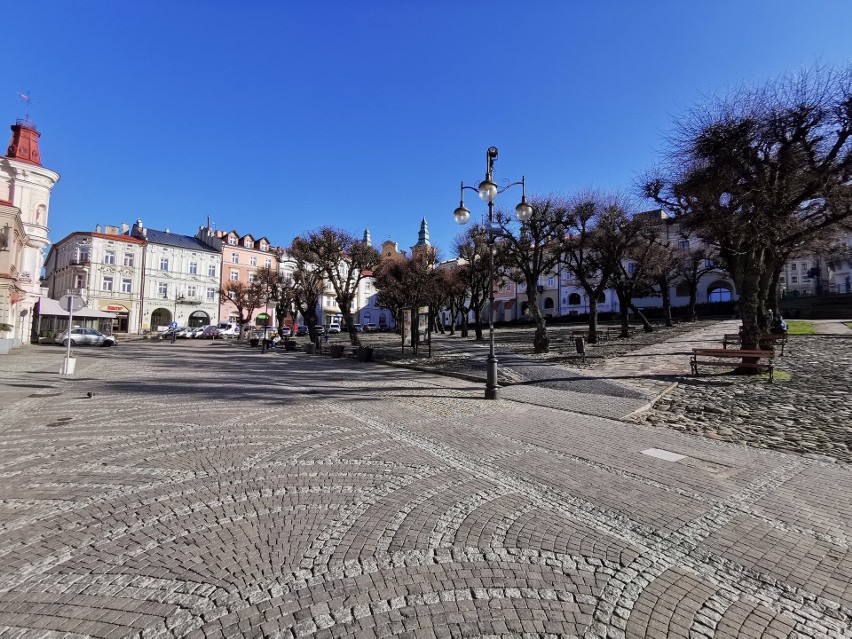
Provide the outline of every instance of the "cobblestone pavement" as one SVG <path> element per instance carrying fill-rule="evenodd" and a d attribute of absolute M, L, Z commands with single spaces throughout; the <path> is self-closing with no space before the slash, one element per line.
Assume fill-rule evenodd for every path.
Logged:
<path fill-rule="evenodd" d="M 60 350 L 35 347 L 0 360 L 4 403 L 0 411 L 0 637 L 165 637 L 504 636 L 567 637 L 852 636 L 852 515 L 850 466 L 729 444 L 678 432 L 516 401 L 481 399 L 482 384 L 415 371 L 296 353 L 268 353 L 231 345 L 138 343 L 79 352 L 77 376 L 58 378 Z M 672 462 L 642 452 L 652 448 L 685 456 Z M 601 395 L 600 403 L 623 399 Z"/>

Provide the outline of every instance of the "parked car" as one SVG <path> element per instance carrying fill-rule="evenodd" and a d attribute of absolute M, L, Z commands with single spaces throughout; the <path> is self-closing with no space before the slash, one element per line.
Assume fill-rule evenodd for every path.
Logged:
<path fill-rule="evenodd" d="M 192 328 L 189 337 L 195 339 L 202 336 L 204 330 L 209 327 L 206 325 L 200 326 Z"/>
<path fill-rule="evenodd" d="M 282 337 L 290 337 L 292 333 L 292 331 L 291 327 L 287 326 L 279 328 L 278 334 Z"/>
<path fill-rule="evenodd" d="M 297 329 L 296 335 L 299 336 L 303 336 L 308 335 L 309 331 L 308 332 L 308 327 L 304 325 L 300 325 Z"/>
<path fill-rule="evenodd" d="M 364 331 L 367 332 L 375 332 L 379 329 L 378 328 L 375 324 L 369 323 L 365 325 L 364 326 Z"/>
<path fill-rule="evenodd" d="M 325 330 L 323 326 L 315 326 L 317 335 L 323 335 L 325 332 Z"/>
<path fill-rule="evenodd" d="M 330 334 L 337 334 L 341 333 L 340 325 L 338 324 L 329 324 L 326 328 L 325 330 Z"/>
<path fill-rule="evenodd" d="M 220 329 L 216 326 L 205 326 L 202 332 L 197 338 L 204 339 L 213 339 L 221 337 L 221 333 Z"/>
<path fill-rule="evenodd" d="M 390 330 L 390 327 L 386 324 L 381 324 L 378 326 L 378 330 L 381 332 L 386 332 Z"/>
<path fill-rule="evenodd" d="M 187 339 L 191 338 L 192 329 L 188 327 L 181 327 L 176 330 L 176 335 L 175 333 L 176 338 Z"/>
<path fill-rule="evenodd" d="M 362 324 L 358 323 L 353 325 L 354 327 L 355 332 L 357 332 L 358 333 L 363 332 L 363 328 Z"/>
<path fill-rule="evenodd" d="M 71 329 L 70 336 L 67 329 L 58 335 L 54 340 L 55 343 L 67 346 L 69 342 L 71 346 L 84 345 L 91 345 L 107 347 L 114 346 L 116 343 L 114 336 L 106 335 L 94 329 L 88 328 L 75 327 Z"/>
<path fill-rule="evenodd" d="M 219 331 L 219 335 L 225 337 L 238 337 L 240 334 L 240 329 L 238 324 L 227 322 L 223 322 L 218 325 Z"/>

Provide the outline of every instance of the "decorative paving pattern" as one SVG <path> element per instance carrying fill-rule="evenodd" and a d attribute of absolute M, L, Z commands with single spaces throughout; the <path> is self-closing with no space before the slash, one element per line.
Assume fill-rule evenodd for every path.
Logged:
<path fill-rule="evenodd" d="M 0 637 L 262 637 L 487 636 L 573 637 L 852 636 L 852 503 L 852 470 L 811 459 L 743 448 L 677 433 L 558 409 L 560 399 L 486 402 L 480 385 L 411 371 L 295 353 L 267 354 L 233 347 L 139 343 L 80 358 L 78 379 L 54 379 L 53 397 L 23 397 L 0 410 Z M 600 416 L 622 411 L 624 397 L 598 397 Z M 652 447 L 686 456 L 675 463 L 641 454 Z"/>

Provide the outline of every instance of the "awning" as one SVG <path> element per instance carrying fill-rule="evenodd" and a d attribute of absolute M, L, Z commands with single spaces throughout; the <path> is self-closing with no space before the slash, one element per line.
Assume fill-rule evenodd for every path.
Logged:
<path fill-rule="evenodd" d="M 67 318 L 68 313 L 67 309 L 63 309 L 58 300 L 42 297 L 39 300 L 39 314 L 43 316 L 66 316 Z M 72 317 L 83 318 L 96 318 L 113 319 L 115 314 L 102 311 L 86 307 L 74 312 Z"/>

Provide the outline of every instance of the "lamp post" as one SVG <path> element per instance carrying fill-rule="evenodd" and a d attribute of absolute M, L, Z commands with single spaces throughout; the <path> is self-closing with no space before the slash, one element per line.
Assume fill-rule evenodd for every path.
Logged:
<path fill-rule="evenodd" d="M 498 149 L 492 146 L 488 148 L 486 155 L 487 160 L 486 178 L 475 187 L 465 185 L 462 180 L 460 190 L 461 198 L 459 207 L 454 210 L 454 220 L 461 225 L 466 224 L 470 218 L 470 211 L 465 207 L 463 198 L 465 189 L 477 191 L 481 199 L 488 204 L 488 235 L 489 257 L 488 261 L 489 277 L 489 353 L 487 358 L 485 399 L 497 399 L 499 387 L 497 383 L 497 361 L 494 350 L 494 325 L 493 314 L 495 281 L 494 280 L 494 239 L 501 229 L 494 221 L 493 204 L 496 196 L 517 185 L 522 186 L 522 197 L 520 202 L 515 208 L 517 218 L 522 224 L 529 220 L 533 213 L 532 206 L 526 202 L 525 191 L 525 176 L 518 182 L 513 182 L 500 187 L 493 180 L 493 165 L 498 155 Z"/>

